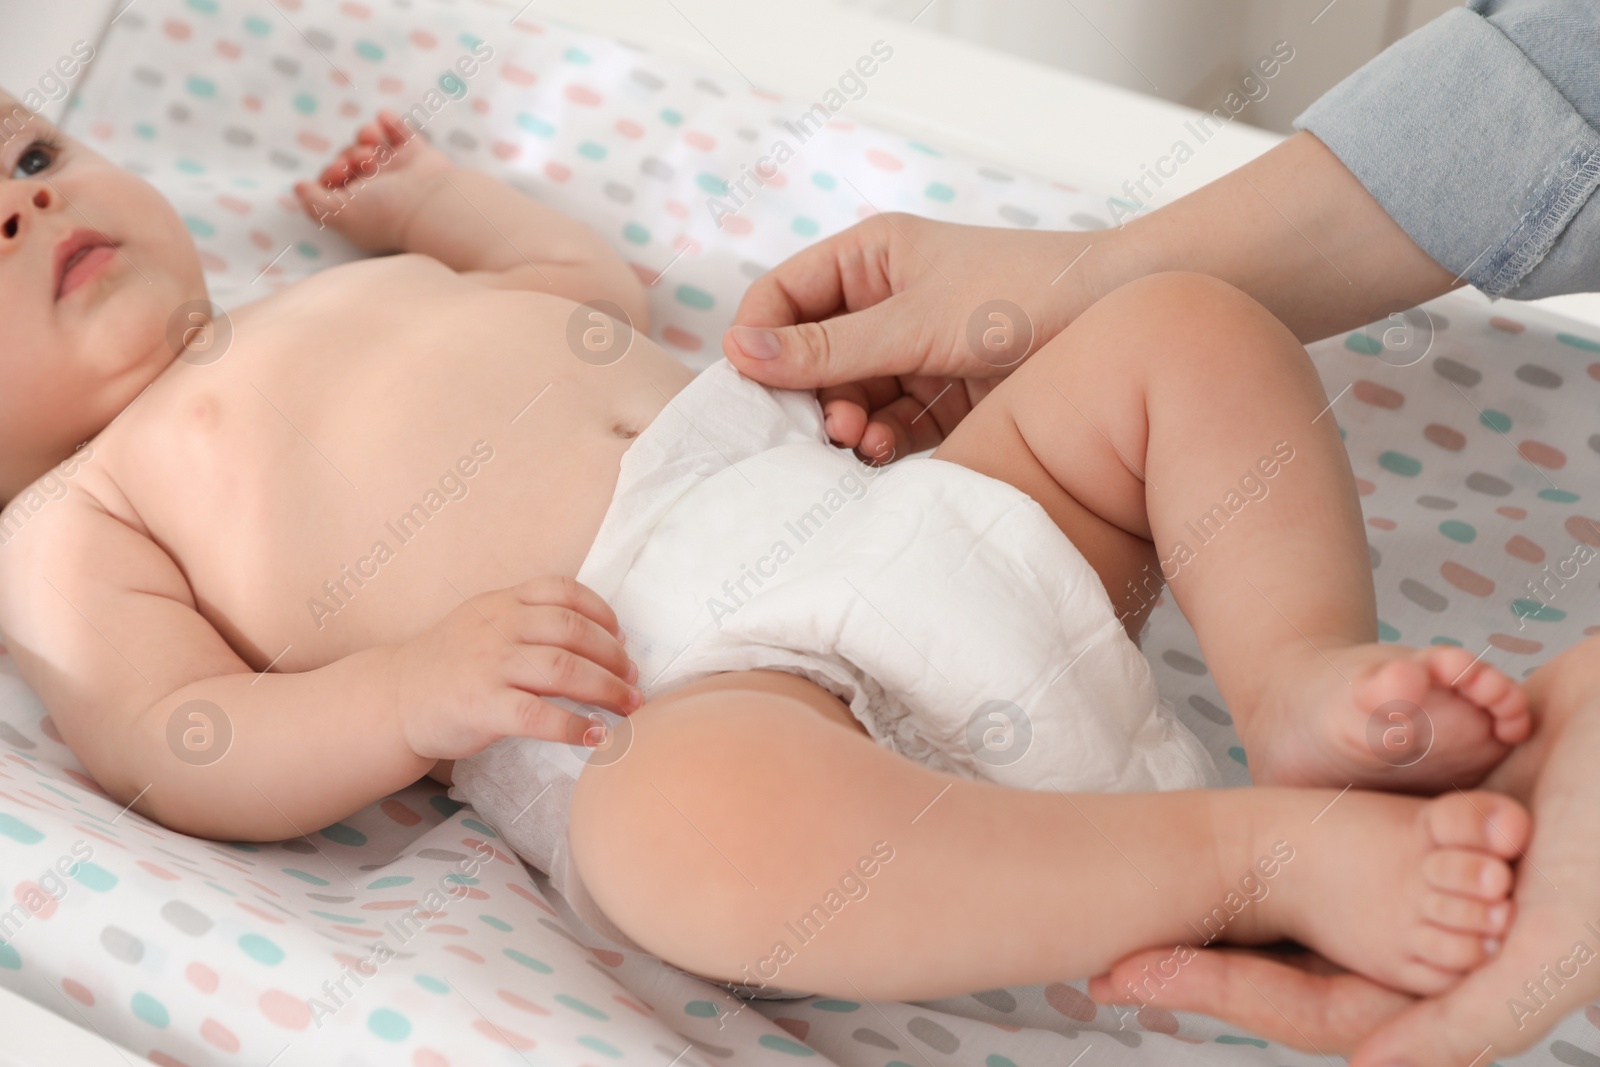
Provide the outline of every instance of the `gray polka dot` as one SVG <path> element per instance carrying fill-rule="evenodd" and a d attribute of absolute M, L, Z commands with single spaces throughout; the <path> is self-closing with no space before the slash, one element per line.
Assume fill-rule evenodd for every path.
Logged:
<path fill-rule="evenodd" d="M 675 169 L 664 161 L 655 157 L 646 157 L 640 164 L 641 171 L 649 176 L 665 180 L 671 180 L 675 174 Z"/>
<path fill-rule="evenodd" d="M 1004 182 L 1010 182 L 1014 180 L 1014 176 L 1006 172 L 993 168 L 984 166 L 980 166 L 976 171 L 980 176 L 994 180 Z"/>
<path fill-rule="evenodd" d="M 645 70 L 636 68 L 631 73 L 630 77 L 637 84 L 651 91 L 657 91 L 664 87 L 665 83 L 663 79 Z"/>
<path fill-rule="evenodd" d="M 325 53 L 331 51 L 337 44 L 336 39 L 327 31 L 314 27 L 304 31 L 304 38 L 316 49 Z"/>
<path fill-rule="evenodd" d="M 17 731 L 10 723 L 0 722 L 0 739 L 14 747 L 26 750 L 37 748 L 36 743 Z"/>
<path fill-rule="evenodd" d="M 713 96 L 722 97 L 727 95 L 720 85 L 707 78 L 700 78 L 694 83 L 695 87 Z"/>
<path fill-rule="evenodd" d="M 282 842 L 280 847 L 287 851 L 302 855 L 308 855 L 316 852 L 316 847 L 309 842 L 303 839 L 295 839 Z"/>
<path fill-rule="evenodd" d="M 1191 695 L 1188 699 L 1189 705 L 1204 718 L 1219 725 L 1230 725 L 1233 721 L 1230 714 L 1225 710 L 1204 697 L 1197 695 Z"/>
<path fill-rule="evenodd" d="M 1204 676 L 1207 672 L 1207 668 L 1201 660 L 1176 650 L 1168 650 L 1162 654 L 1162 660 L 1169 666 L 1175 669 L 1194 676 Z"/>
<path fill-rule="evenodd" d="M 1108 223 L 1100 217 L 1083 212 L 1077 212 L 1069 216 L 1069 221 L 1075 226 L 1084 230 L 1097 230 L 1107 228 Z"/>
<path fill-rule="evenodd" d="M 226 858 L 230 861 L 250 866 L 255 866 L 257 862 L 240 853 L 239 849 L 226 848 L 211 844 L 203 846 L 209 851 Z"/>
<path fill-rule="evenodd" d="M 437 848 L 427 848 L 418 851 L 416 855 L 420 858 L 453 862 L 464 860 L 469 858 L 462 853 L 450 850 Z"/>
<path fill-rule="evenodd" d="M 604 192 L 607 198 L 616 203 L 625 204 L 631 203 L 635 197 L 632 189 L 620 183 L 614 182 L 608 182 L 604 187 Z"/>
<path fill-rule="evenodd" d="M 1021 208 L 1011 205 L 1002 205 L 997 212 L 1001 217 L 1007 221 L 1023 227 L 1031 227 L 1036 225 L 1038 221 L 1037 216 Z"/>
<path fill-rule="evenodd" d="M 917 1016 L 909 1020 L 905 1027 L 909 1034 L 940 1053 L 949 1054 L 955 1052 L 961 1045 L 955 1034 L 927 1017 Z"/>
<path fill-rule="evenodd" d="M 719 1059 L 726 1059 L 734 1055 L 734 1049 L 691 1038 L 687 1040 L 697 1049 Z M 612 977 L 610 972 L 602 971 L 608 978 Z M 674 1052 L 674 1055 L 681 1055 L 681 1049 Z"/>
<path fill-rule="evenodd" d="M 178 853 L 159 845 L 152 845 L 154 849 L 162 853 L 177 863 L 195 867 L 195 861 L 191 858 Z"/>
<path fill-rule="evenodd" d="M 1476 385 L 1482 379 L 1482 374 L 1476 369 L 1446 357 L 1440 357 L 1434 361 L 1433 366 L 1436 373 L 1450 381 L 1469 387 Z"/>
<path fill-rule="evenodd" d="M 1008 991 L 1004 989 L 996 989 L 972 994 L 972 998 L 987 1007 L 999 1012 L 1008 1013 L 1015 1011 L 1017 1006 L 1017 1002 L 1014 996 Z"/>
<path fill-rule="evenodd" d="M 1379 549 L 1369 543 L 1369 557 L 1371 561 L 1371 565 L 1374 570 L 1378 569 L 1381 564 L 1382 555 Z"/>
<path fill-rule="evenodd" d="M 1474 472 L 1467 477 L 1465 484 L 1474 491 L 1497 497 L 1503 497 L 1512 493 L 1513 487 L 1509 482 L 1483 472 Z"/>
<path fill-rule="evenodd" d="M 741 262 L 739 267 L 740 273 L 753 280 L 758 278 L 767 272 L 768 268 L 761 264 L 749 260 Z"/>
<path fill-rule="evenodd" d="M 1433 510 L 1452 510 L 1457 507 L 1457 502 L 1447 498 L 1431 495 L 1425 495 L 1417 498 L 1416 502 L 1419 506 Z"/>
<path fill-rule="evenodd" d="M 180 103 L 172 103 L 168 109 L 168 116 L 173 122 L 180 123 L 187 122 L 191 114 L 188 108 L 184 105 Z"/>
<path fill-rule="evenodd" d="M 144 955 L 144 946 L 141 940 L 127 931 L 115 926 L 107 926 L 101 931 L 100 939 L 102 946 L 114 957 L 126 963 L 135 964 L 141 961 Z"/>
<path fill-rule="evenodd" d="M 1112 1031 L 1107 1035 L 1120 1043 L 1130 1048 L 1139 1048 L 1142 1042 L 1142 1034 L 1132 1031 Z"/>
<path fill-rule="evenodd" d="M 279 150 L 273 150 L 269 155 L 269 162 L 283 169 L 291 171 L 298 170 L 301 164 L 297 157 Z"/>
<path fill-rule="evenodd" d="M 1408 578 L 1401 581 L 1399 587 L 1401 593 L 1407 599 L 1428 611 L 1436 613 L 1444 611 L 1450 602 L 1442 595 L 1415 579 Z"/>
<path fill-rule="evenodd" d="M 241 127 L 230 127 L 224 131 L 223 138 L 228 143 L 240 147 L 246 147 L 254 143 L 255 137 L 252 132 Z"/>
<path fill-rule="evenodd" d="M 212 920 L 193 906 L 179 900 L 172 900 L 163 906 L 160 914 L 168 923 L 182 932 L 191 936 L 198 937 L 209 931 L 213 925 Z"/>
<path fill-rule="evenodd" d="M 478 146 L 478 140 L 465 130 L 458 129 L 452 130 L 446 139 L 448 144 L 466 151 L 474 151 Z"/>
<path fill-rule="evenodd" d="M 1551 1043 L 1549 1050 L 1552 1057 L 1561 1063 L 1574 1067 L 1600 1067 L 1600 1057 L 1579 1048 L 1563 1040 L 1558 1040 Z"/>
<path fill-rule="evenodd" d="M 876 1031 L 865 1027 L 854 1030 L 851 1036 L 860 1043 L 896 1052 L 899 1048 L 898 1044 Z"/>
<path fill-rule="evenodd" d="M 338 895 L 310 892 L 305 895 L 310 899 L 326 903 L 345 903 L 355 899 L 352 895 Z M 379 869 L 387 864 L 375 865 L 372 869 Z"/>
<path fill-rule="evenodd" d="M 275 56 L 271 62 L 272 68 L 285 76 L 292 77 L 296 76 L 300 70 L 300 64 L 292 58 L 285 56 Z"/>
<path fill-rule="evenodd" d="M 1546 368 L 1531 363 L 1519 366 L 1515 372 L 1515 377 L 1525 383 L 1539 388 L 1550 389 L 1558 389 L 1562 384 L 1563 380 L 1560 375 Z"/>
<path fill-rule="evenodd" d="M 118 17 L 117 21 L 124 30 L 132 32 L 141 30 L 145 28 L 147 24 L 142 15 L 130 13 L 126 15 Z"/>
<path fill-rule="evenodd" d="M 1440 331 L 1447 329 L 1450 324 L 1450 320 L 1446 317 L 1436 312 L 1430 311 L 1428 314 L 1435 330 Z"/>
<path fill-rule="evenodd" d="M 754 142 L 759 136 L 759 131 L 750 127 L 741 127 L 735 131 L 736 135 L 741 139 L 748 142 Z"/>
<path fill-rule="evenodd" d="M 160 71 L 147 67 L 141 67 L 135 69 L 132 73 L 134 80 L 142 84 L 152 87 L 158 87 L 163 84 L 164 76 Z"/>

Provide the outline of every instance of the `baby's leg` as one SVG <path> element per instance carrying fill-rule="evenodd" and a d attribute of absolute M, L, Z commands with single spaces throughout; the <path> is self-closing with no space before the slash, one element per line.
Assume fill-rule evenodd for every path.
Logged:
<path fill-rule="evenodd" d="M 1256 782 L 1431 790 L 1478 781 L 1528 729 L 1525 700 L 1512 680 L 1460 649 L 1378 646 L 1369 557 L 1351 472 L 1332 412 L 1314 369 L 1295 337 L 1252 299 L 1225 283 L 1200 275 L 1165 273 L 1130 283 L 1097 303 L 1033 356 L 974 410 L 935 454 L 1014 484 L 1039 501 L 1095 568 L 1134 633 L 1165 579 L 1193 628 L 1243 738 Z M 1433 735 L 1426 759 L 1385 748 L 1429 726 Z"/>
<path fill-rule="evenodd" d="M 1524 842 L 1527 818 L 1515 801 L 1494 795 L 1456 793 L 1434 801 L 1352 791 L 1263 789 L 1156 794 L 1068 794 L 1014 790 L 934 772 L 870 742 L 834 698 L 803 679 L 751 672 L 721 676 L 647 704 L 632 716 L 616 753 L 590 762 L 574 794 L 569 833 L 573 858 L 592 898 L 628 937 L 681 968 L 726 980 L 859 998 L 917 999 L 1098 974 L 1135 947 L 1221 939 L 1249 943 L 1294 937 L 1385 982 L 1420 992 L 1442 990 L 1483 959 L 1482 938 L 1502 930 L 1493 910 L 1510 889 L 1509 855 Z M 1430 921 L 1447 913 L 1453 930 Z M 1509 836 L 1491 834 L 1490 818 Z"/>

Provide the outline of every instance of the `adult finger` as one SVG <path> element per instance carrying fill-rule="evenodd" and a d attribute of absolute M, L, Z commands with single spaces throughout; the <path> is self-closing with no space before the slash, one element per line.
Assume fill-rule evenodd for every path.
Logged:
<path fill-rule="evenodd" d="M 733 325 L 723 336 L 723 352 L 745 376 L 775 388 L 811 389 L 878 377 L 922 372 L 927 358 L 927 312 L 918 296 L 910 293 L 896 295 L 865 309 L 816 322 L 804 321 L 794 325 L 772 326 Z"/>

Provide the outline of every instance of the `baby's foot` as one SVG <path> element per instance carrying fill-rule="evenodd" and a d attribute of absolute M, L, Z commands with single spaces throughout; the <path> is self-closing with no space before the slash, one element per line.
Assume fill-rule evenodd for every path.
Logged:
<path fill-rule="evenodd" d="M 1499 794 L 1454 792 L 1430 801 L 1357 791 L 1308 797 L 1296 790 L 1273 797 L 1274 813 L 1263 828 L 1295 851 L 1271 880 L 1258 879 L 1267 889 L 1252 920 L 1264 925 L 1243 935 L 1286 936 L 1317 950 L 1329 959 L 1388 986 L 1416 994 L 1435 995 L 1455 986 L 1462 975 L 1494 956 L 1512 921 L 1512 859 L 1527 842 L 1530 820 L 1519 803 Z"/>
<path fill-rule="evenodd" d="M 1464 649 L 1446 646 L 1411 649 L 1393 645 L 1367 644 L 1319 650 L 1308 646 L 1280 661 L 1242 730 L 1253 778 L 1259 784 L 1369 788 L 1430 793 L 1476 785 L 1532 729 L 1526 698 L 1519 683 Z"/>

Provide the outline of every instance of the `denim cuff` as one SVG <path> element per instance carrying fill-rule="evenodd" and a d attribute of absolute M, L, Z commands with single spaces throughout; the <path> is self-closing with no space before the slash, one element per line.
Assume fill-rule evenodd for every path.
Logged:
<path fill-rule="evenodd" d="M 1336 86 L 1295 119 L 1294 125 L 1321 139 L 1419 246 L 1440 264 L 1492 297 L 1528 298 L 1600 288 L 1600 202 L 1590 198 L 1600 178 L 1600 136 L 1519 47 L 1474 10 L 1457 8 L 1398 42 Z"/>

